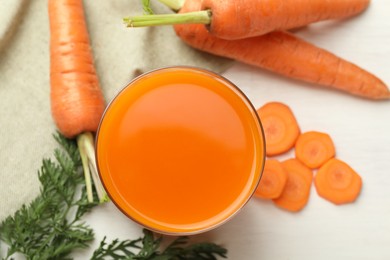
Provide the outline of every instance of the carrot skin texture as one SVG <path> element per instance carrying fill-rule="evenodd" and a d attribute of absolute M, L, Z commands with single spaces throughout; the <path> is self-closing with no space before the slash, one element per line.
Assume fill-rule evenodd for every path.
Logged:
<path fill-rule="evenodd" d="M 255 37 L 237 40 L 225 40 L 212 36 L 207 30 L 204 25 L 198 24 L 185 24 L 174 26 L 177 35 L 186 43 L 196 49 L 216 55 L 228 58 L 271 71 L 278 74 L 291 78 L 335 89 L 365 98 L 375 100 L 386 99 L 390 99 L 390 92 L 387 86 L 378 78 L 369 72 L 325 50 L 315 46 L 297 37 L 290 33 L 281 31 L 272 32 L 262 36 Z M 201 2 L 194 0 L 185 2 L 188 3 L 182 8 L 180 12 L 199 11 Z"/>
<path fill-rule="evenodd" d="M 48 6 L 50 29 L 50 88 L 51 108 L 52 116 L 60 132 L 65 136 L 69 138 L 73 138 L 83 132 L 94 132 L 96 131 L 105 107 L 105 101 L 102 93 L 94 64 L 84 12 L 82 0 L 48 0 Z"/>
<path fill-rule="evenodd" d="M 312 0 L 216 0 L 203 0 L 200 10 L 210 9 L 212 12 L 211 24 L 207 27 L 211 34 L 219 38 L 231 40 L 263 35 L 272 31 L 281 30 L 286 30 L 303 26 L 315 22 L 332 19 L 341 19 L 353 16 L 359 14 L 367 8 L 370 2 L 369 0 L 342 0 L 334 1 Z M 191 4 L 192 0 L 187 0 L 184 5 Z"/>

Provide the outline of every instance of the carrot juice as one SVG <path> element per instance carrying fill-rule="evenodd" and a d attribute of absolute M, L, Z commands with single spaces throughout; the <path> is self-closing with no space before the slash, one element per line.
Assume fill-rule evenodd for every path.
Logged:
<path fill-rule="evenodd" d="M 183 235 L 199 233 L 215 227 L 223 223 L 236 213 L 249 200 L 256 188 L 260 179 L 265 158 L 264 137 L 260 121 L 251 103 L 237 87 L 223 77 L 202 69 L 183 67 L 171 67 L 153 71 L 136 78 L 115 97 L 106 110 L 98 130 L 96 148 L 97 163 L 101 180 L 111 199 L 122 212 L 135 221 L 150 229 L 161 233 Z"/>

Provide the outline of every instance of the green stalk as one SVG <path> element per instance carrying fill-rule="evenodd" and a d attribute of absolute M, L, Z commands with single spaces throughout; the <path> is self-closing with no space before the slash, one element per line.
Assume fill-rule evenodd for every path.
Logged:
<path fill-rule="evenodd" d="M 89 165 L 91 172 L 92 178 L 95 185 L 95 188 L 97 192 L 99 199 L 100 203 L 109 201 L 109 198 L 102 185 L 99 178 L 96 162 L 95 152 L 94 145 L 94 141 L 93 137 L 91 133 L 87 133 L 87 137 L 88 141 L 85 143 L 86 153 L 89 160 Z"/>
<path fill-rule="evenodd" d="M 79 149 L 80 155 L 82 162 L 83 169 L 86 187 L 88 202 L 93 202 L 93 196 L 91 179 L 91 175 L 89 170 L 88 159 L 88 158 L 86 154 L 86 150 L 84 144 L 85 134 L 82 134 L 77 136 L 77 144 Z"/>
<path fill-rule="evenodd" d="M 185 0 L 160 0 L 158 1 L 164 4 L 170 8 L 174 11 L 178 12 L 182 7 L 184 4 Z"/>
<path fill-rule="evenodd" d="M 99 179 L 96 162 L 94 147 L 94 140 L 91 132 L 85 132 L 77 136 L 77 141 L 82 161 L 85 176 L 87 193 L 89 202 L 93 201 L 92 189 L 91 176 L 100 202 L 101 203 L 109 201 L 109 198 L 102 185 Z"/>
<path fill-rule="evenodd" d="M 203 10 L 205 11 L 200 11 L 184 13 L 180 14 L 165 14 L 147 15 L 131 17 L 124 18 L 123 20 L 127 27 L 137 27 L 156 26 L 163 25 L 186 24 L 211 24 L 211 10 Z"/>

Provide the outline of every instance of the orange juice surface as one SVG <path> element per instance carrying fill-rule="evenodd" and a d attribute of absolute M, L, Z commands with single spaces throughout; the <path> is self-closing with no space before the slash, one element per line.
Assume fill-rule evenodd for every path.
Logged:
<path fill-rule="evenodd" d="M 173 67 L 154 71 L 138 78 L 129 84 L 111 103 L 106 111 L 99 128 L 96 147 L 99 172 L 103 184 L 114 203 L 128 216 L 139 223 L 158 232 L 172 234 L 193 234 L 210 229 L 224 222 L 237 212 L 249 199 L 256 187 L 260 178 L 264 161 L 264 141 L 261 126 L 254 108 L 241 92 L 231 83 L 221 77 L 204 70 L 182 67 Z"/>

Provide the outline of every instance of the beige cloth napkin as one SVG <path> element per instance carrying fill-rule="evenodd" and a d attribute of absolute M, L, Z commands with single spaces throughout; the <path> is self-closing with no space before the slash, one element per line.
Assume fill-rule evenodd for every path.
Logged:
<path fill-rule="evenodd" d="M 49 91 L 49 60 L 48 45 L 49 37 L 47 7 L 47 0 L 2 0 L 0 11 L 0 29 L 0 109 L 0 221 L 18 209 L 22 204 L 31 201 L 39 192 L 39 185 L 37 174 L 43 157 L 51 157 L 53 149 L 58 146 L 51 136 L 56 130 L 50 114 Z M 155 68 L 173 65 L 187 65 L 203 67 L 220 73 L 232 63 L 228 60 L 222 59 L 196 51 L 183 44 L 176 36 L 170 26 L 164 27 L 129 29 L 122 24 L 122 18 L 131 14 L 143 14 L 140 0 L 85 0 L 84 2 L 93 50 L 95 55 L 97 69 L 107 102 L 132 78 L 135 70 L 147 71 Z M 162 7 L 156 0 L 155 7 L 157 12 L 169 12 L 168 8 Z M 18 2 L 23 4 L 21 9 L 14 8 L 13 16 L 6 5 L 17 7 Z"/>

